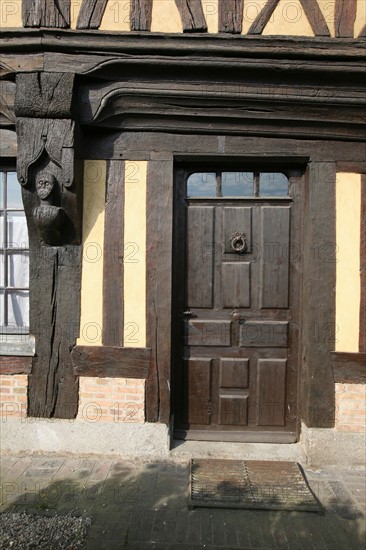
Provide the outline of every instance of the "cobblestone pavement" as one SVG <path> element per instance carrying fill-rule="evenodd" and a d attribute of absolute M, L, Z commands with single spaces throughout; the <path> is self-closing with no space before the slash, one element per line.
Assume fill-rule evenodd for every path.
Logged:
<path fill-rule="evenodd" d="M 0 511 L 25 511 L 38 515 L 67 514 L 90 516 L 92 520 L 85 548 L 89 550 L 155 549 L 168 550 L 196 549 L 217 550 L 246 549 L 266 550 L 273 549 L 296 550 L 363 550 L 366 545 L 365 530 L 366 492 L 364 471 L 360 469 L 350 471 L 305 469 L 310 486 L 323 504 L 326 513 L 251 510 L 203 509 L 189 510 L 187 504 L 189 485 L 189 466 L 187 462 L 146 462 L 106 459 L 51 457 L 18 457 L 4 456 L 1 460 L 1 500 Z"/>

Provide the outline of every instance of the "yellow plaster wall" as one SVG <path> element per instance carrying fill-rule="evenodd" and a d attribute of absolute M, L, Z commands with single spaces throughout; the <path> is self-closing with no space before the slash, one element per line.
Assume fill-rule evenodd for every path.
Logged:
<path fill-rule="evenodd" d="M 366 21 L 366 0 L 358 0 L 357 5 L 357 11 L 355 24 L 354 29 L 354 35 L 355 37 L 359 36 L 360 33 L 365 25 Z"/>
<path fill-rule="evenodd" d="M 22 0 L 0 0 L 0 29 L 3 28 L 22 27 Z"/>
<path fill-rule="evenodd" d="M 124 347 L 146 347 L 146 197 L 147 175 L 147 161 L 125 161 L 125 195 L 124 218 Z"/>
<path fill-rule="evenodd" d="M 102 345 L 103 304 L 103 259 L 104 237 L 104 218 L 106 183 L 106 160 L 94 160 L 84 162 L 84 193 L 83 216 L 83 236 L 82 240 L 83 246 L 81 297 L 81 313 L 79 345 Z"/>
<path fill-rule="evenodd" d="M 336 185 L 336 237 L 337 249 L 336 282 L 336 351 L 349 352 L 358 352 L 359 336 L 360 286 L 360 231 L 361 209 L 361 178 L 360 174 L 338 173 Z"/>
<path fill-rule="evenodd" d="M 109 0 L 106 7 L 99 30 L 104 31 L 110 30 L 113 31 L 125 32 L 130 30 L 130 0 Z"/>
<path fill-rule="evenodd" d="M 312 29 L 299 0 L 281 0 L 275 10 L 269 22 L 264 29 L 262 35 L 280 35 L 303 36 L 314 36 Z"/>
<path fill-rule="evenodd" d="M 178 9 L 174 0 L 153 0 L 151 32 L 183 33 L 183 28 Z"/>
<path fill-rule="evenodd" d="M 208 29 L 208 33 L 218 33 L 218 0 L 202 0 L 202 7 L 203 11 L 206 21 Z"/>

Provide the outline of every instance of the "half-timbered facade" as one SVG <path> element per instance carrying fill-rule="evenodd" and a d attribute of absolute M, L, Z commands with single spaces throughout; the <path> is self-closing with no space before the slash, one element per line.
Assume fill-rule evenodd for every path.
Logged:
<path fill-rule="evenodd" d="M 6 448 L 17 450 L 124 453 L 169 453 L 169 438 L 302 445 L 310 462 L 364 461 L 366 341 L 365 219 L 366 203 L 365 174 L 365 2 L 361 0 L 57 0 L 1 1 L 1 248 L 1 343 L 2 425 Z"/>

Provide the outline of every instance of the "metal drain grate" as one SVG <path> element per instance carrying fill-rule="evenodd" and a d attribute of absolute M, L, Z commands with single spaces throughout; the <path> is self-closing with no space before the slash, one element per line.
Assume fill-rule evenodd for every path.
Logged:
<path fill-rule="evenodd" d="M 299 465 L 293 462 L 198 459 L 191 459 L 191 490 L 190 507 L 212 507 L 293 510 L 317 512 L 322 512 L 322 507 L 310 488 Z"/>

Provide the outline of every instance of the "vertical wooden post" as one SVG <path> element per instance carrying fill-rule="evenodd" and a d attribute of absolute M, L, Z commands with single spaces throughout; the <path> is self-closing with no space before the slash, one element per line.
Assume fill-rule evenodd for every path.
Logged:
<path fill-rule="evenodd" d="M 74 143 L 76 124 L 73 118 L 74 75 L 61 73 L 26 73 L 17 75 L 15 108 L 18 143 L 18 155 L 17 168 L 28 226 L 30 249 L 30 332 L 36 336 L 36 355 L 33 360 L 28 389 L 28 416 L 67 418 L 75 418 L 78 406 L 78 379 L 74 374 L 71 358 L 71 351 L 76 342 L 80 320 L 81 254 L 82 182 L 82 167 L 75 159 Z"/>

